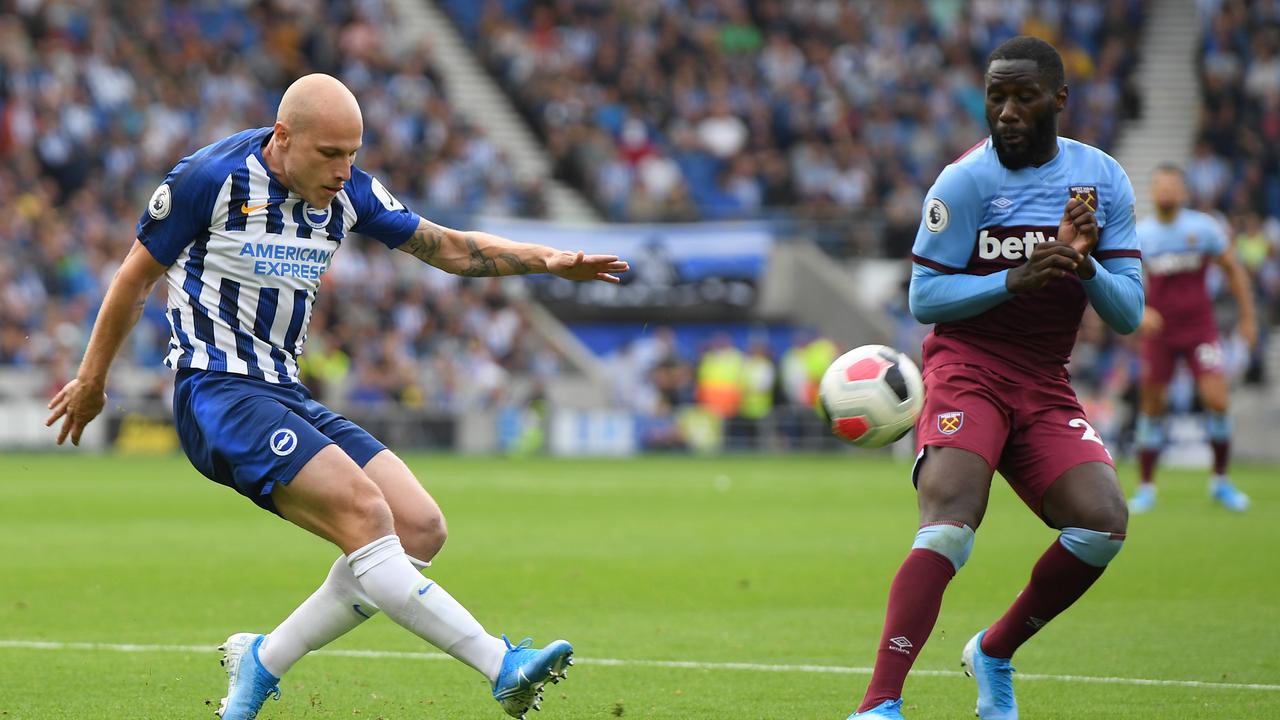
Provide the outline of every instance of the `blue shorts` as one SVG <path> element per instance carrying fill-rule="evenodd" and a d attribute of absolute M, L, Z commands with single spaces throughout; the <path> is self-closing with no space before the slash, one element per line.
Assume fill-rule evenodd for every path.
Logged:
<path fill-rule="evenodd" d="M 183 450 L 197 470 L 214 481 L 233 488 L 265 509 L 278 513 L 270 493 L 277 484 L 288 484 L 310 459 L 329 444 L 335 443 L 362 468 L 386 447 L 365 430 L 314 400 L 302 384 L 280 385 L 226 372 L 185 369 L 178 371 L 173 399 L 175 423 Z"/>

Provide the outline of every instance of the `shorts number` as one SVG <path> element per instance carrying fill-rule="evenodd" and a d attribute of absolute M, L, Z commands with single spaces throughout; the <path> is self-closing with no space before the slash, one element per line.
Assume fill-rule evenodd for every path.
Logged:
<path fill-rule="evenodd" d="M 1195 348 L 1195 352 L 1197 360 L 1201 367 L 1207 369 L 1219 369 L 1224 365 L 1225 361 L 1224 352 L 1220 344 L 1216 342 L 1210 343 L 1202 343 Z"/>
<path fill-rule="evenodd" d="M 1109 450 L 1106 449 L 1105 443 L 1088 421 L 1082 418 L 1076 418 L 1068 421 L 1068 426 L 1077 429 L 1083 428 L 1083 432 L 1081 436 L 1082 440 L 1095 442 L 1103 446 L 1104 451 L 1110 456 Z"/>

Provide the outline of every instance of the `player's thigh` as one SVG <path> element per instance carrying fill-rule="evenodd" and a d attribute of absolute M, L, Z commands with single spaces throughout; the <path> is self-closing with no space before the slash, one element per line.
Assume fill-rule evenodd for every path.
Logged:
<path fill-rule="evenodd" d="M 925 404 L 916 423 L 916 435 L 919 454 L 914 474 L 922 523 L 947 521 L 962 522 L 976 529 L 985 513 L 993 469 L 1002 452 L 1009 429 L 1009 414 L 1000 398 L 1006 381 L 979 368 L 960 365 L 950 365 L 928 370 L 925 379 Z"/>
<path fill-rule="evenodd" d="M 1050 485 L 1043 498 L 1042 515 L 1047 523 L 1054 528 L 1078 527 L 1102 532 L 1125 533 L 1127 529 L 1128 509 L 1113 466 L 1103 462 L 1089 462 L 1072 467 Z"/>
<path fill-rule="evenodd" d="M 961 522 L 976 530 L 981 524 L 988 502 L 993 469 L 980 454 L 954 447 L 927 447 L 922 448 L 915 472 L 915 479 L 918 495 L 920 525 L 942 522 Z"/>
<path fill-rule="evenodd" d="M 337 444 L 329 444 L 309 460 L 288 483 L 277 484 L 271 494 L 278 512 L 287 520 L 339 546 L 347 554 L 393 532 L 391 511 L 379 488 Z"/>
<path fill-rule="evenodd" d="M 1093 427 L 1066 380 L 1056 384 L 1049 383 L 1027 395 L 1024 408 L 1029 417 L 1015 428 L 998 468 L 1021 499 L 1048 524 L 1055 525 L 1045 512 L 1045 501 L 1053 487 L 1076 467 L 1092 464 L 1106 466 L 1114 480 L 1114 462 L 1102 438 Z"/>
<path fill-rule="evenodd" d="M 1142 382 L 1139 387 L 1139 409 L 1142 414 L 1153 417 L 1163 415 L 1167 408 L 1167 385 L 1154 383 Z"/>
<path fill-rule="evenodd" d="M 1155 386 L 1167 387 L 1173 376 L 1177 358 L 1177 351 L 1157 337 L 1149 337 L 1142 341 L 1140 351 L 1140 366 L 1139 377 L 1140 387 Z"/>
<path fill-rule="evenodd" d="M 1217 413 L 1225 413 L 1229 405 L 1229 385 L 1225 377 L 1226 365 L 1226 357 L 1224 349 L 1216 336 L 1205 336 L 1193 342 L 1187 343 L 1182 349 L 1186 357 L 1188 366 L 1195 380 L 1198 393 L 1202 402 L 1209 411 Z"/>
<path fill-rule="evenodd" d="M 407 465 L 392 450 L 384 449 L 372 458 L 364 467 L 364 471 L 381 490 L 392 512 L 396 532 L 409 556 L 428 563 L 439 551 L 447 538 L 447 530 L 443 514 L 438 504 L 422 485 Z"/>

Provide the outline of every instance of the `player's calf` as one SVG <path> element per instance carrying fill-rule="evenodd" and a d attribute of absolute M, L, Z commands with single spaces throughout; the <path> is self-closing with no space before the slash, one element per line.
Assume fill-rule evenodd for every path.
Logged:
<path fill-rule="evenodd" d="M 871 681 L 855 716 L 898 718 L 903 685 L 912 665 L 932 631 L 940 610 L 942 597 L 946 587 L 971 554 L 975 535 L 971 528 L 961 522 L 941 522 L 927 524 L 918 530 L 910 552 L 900 568 L 891 585 L 886 619 Z"/>

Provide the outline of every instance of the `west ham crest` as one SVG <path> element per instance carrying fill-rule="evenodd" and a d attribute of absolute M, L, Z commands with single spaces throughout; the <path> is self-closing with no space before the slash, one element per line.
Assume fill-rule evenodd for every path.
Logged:
<path fill-rule="evenodd" d="M 1081 201 L 1088 207 L 1090 211 L 1096 212 L 1098 208 L 1098 199 L 1096 186 L 1088 185 L 1078 185 L 1069 187 L 1069 197 Z"/>
<path fill-rule="evenodd" d="M 944 435 L 953 435 L 962 427 L 964 420 L 964 413 L 961 411 L 949 411 L 951 412 L 940 413 L 937 417 L 937 426 L 939 431 Z"/>

